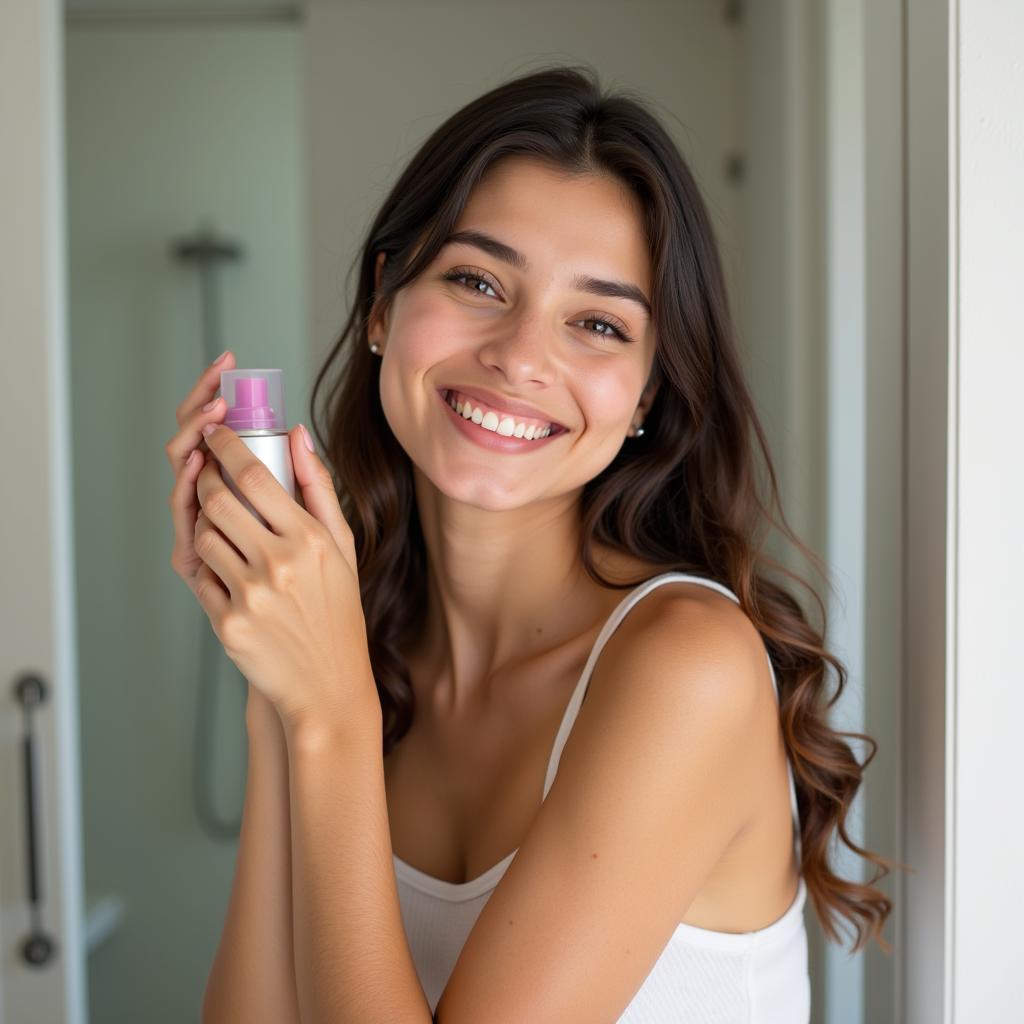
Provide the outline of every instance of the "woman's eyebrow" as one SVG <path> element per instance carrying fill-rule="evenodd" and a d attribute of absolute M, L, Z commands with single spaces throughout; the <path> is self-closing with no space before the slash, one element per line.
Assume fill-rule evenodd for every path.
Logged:
<path fill-rule="evenodd" d="M 473 246 L 510 265 L 524 272 L 528 271 L 529 265 L 525 256 L 517 250 L 484 232 L 471 229 L 451 233 L 442 243 L 442 247 L 451 244 L 459 243 Z M 585 292 L 606 297 L 627 299 L 641 305 L 648 317 L 652 316 L 651 305 L 641 289 L 632 283 L 604 280 L 584 275 L 576 275 L 572 281 L 573 287 Z"/>

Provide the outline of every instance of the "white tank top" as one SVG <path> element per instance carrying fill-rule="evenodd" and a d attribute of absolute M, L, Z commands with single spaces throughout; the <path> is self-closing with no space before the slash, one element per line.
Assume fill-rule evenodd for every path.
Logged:
<path fill-rule="evenodd" d="M 728 934 L 679 923 L 648 976 L 619 1019 L 619 1024 L 675 1024 L 680 1021 L 722 1024 L 808 1024 L 810 1013 L 810 988 L 807 967 L 807 939 L 803 915 L 807 887 L 801 875 L 793 904 L 777 921 L 758 931 Z M 518 848 L 483 874 L 460 885 L 429 876 L 394 855 L 393 859 L 404 927 L 420 980 L 433 1013 L 462 948 L 485 903 L 516 854 Z M 546 798 L 555 777 L 560 757 L 581 705 L 592 669 L 602 648 L 633 605 L 658 586 L 669 581 L 683 580 L 710 587 L 739 603 L 734 593 L 713 580 L 671 571 L 645 581 L 626 595 L 602 628 L 568 704 L 550 756 L 542 798 Z M 800 861 L 799 819 L 791 764 L 787 762 L 796 854 Z M 772 679 L 778 699 L 778 686 L 769 656 Z"/>

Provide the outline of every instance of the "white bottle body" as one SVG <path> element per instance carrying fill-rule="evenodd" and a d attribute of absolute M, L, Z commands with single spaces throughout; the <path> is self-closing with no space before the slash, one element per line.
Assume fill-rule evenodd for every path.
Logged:
<path fill-rule="evenodd" d="M 293 500 L 295 499 L 295 483 L 288 432 L 279 430 L 240 430 L 235 431 L 253 454 L 262 461 Z M 239 490 L 223 466 L 219 465 L 222 478 L 231 491 L 239 500 L 264 526 L 270 529 L 269 525 Z"/>

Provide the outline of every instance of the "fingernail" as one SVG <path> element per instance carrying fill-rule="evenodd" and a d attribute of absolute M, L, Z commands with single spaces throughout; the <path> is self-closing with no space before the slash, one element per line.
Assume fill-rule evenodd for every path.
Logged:
<path fill-rule="evenodd" d="M 203 406 L 202 411 L 207 412 L 211 411 L 217 404 L 219 400 L 219 395 L 218 397 L 209 402 Z"/>
<path fill-rule="evenodd" d="M 207 437 L 217 428 L 218 424 L 214 422 L 203 425 L 202 432 Z"/>
<path fill-rule="evenodd" d="M 185 463 L 186 467 L 191 467 L 195 461 L 198 451 L 197 449 L 194 449 L 187 458 Z"/>
<path fill-rule="evenodd" d="M 214 361 L 213 365 L 217 365 L 217 364 L 221 363 L 228 354 L 230 350 L 226 350 L 220 354 Z"/>
<path fill-rule="evenodd" d="M 314 444 L 304 424 L 299 424 L 303 435 L 304 442 L 308 450 L 312 452 L 314 451 Z"/>

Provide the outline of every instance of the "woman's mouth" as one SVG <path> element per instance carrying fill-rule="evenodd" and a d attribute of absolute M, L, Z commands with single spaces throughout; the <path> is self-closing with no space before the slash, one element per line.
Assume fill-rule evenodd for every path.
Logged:
<path fill-rule="evenodd" d="M 445 389 L 437 392 L 445 406 L 456 428 L 469 439 L 486 448 L 510 453 L 523 452 L 545 446 L 557 437 L 569 431 L 555 424 L 543 424 L 534 420 L 525 420 L 487 408 L 455 391 Z"/>

